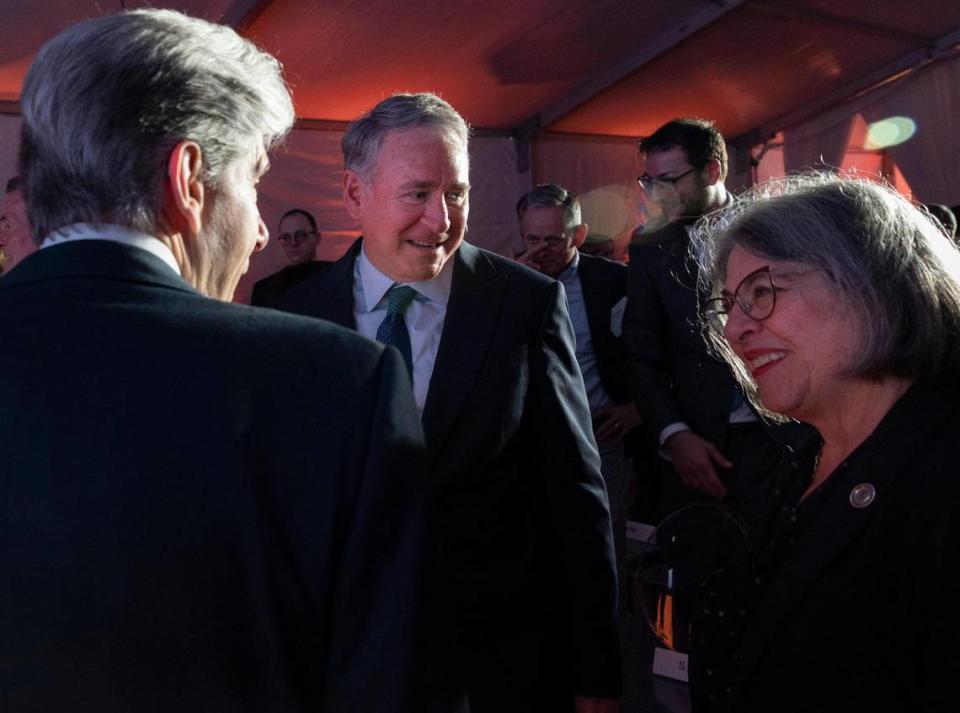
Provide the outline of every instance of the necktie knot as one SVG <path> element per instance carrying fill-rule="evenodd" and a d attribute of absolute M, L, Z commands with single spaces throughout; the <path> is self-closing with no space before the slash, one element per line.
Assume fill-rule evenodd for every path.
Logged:
<path fill-rule="evenodd" d="M 406 285 L 394 285 L 387 293 L 388 302 L 387 307 L 388 314 L 398 314 L 402 315 L 416 296 L 416 290 Z"/>

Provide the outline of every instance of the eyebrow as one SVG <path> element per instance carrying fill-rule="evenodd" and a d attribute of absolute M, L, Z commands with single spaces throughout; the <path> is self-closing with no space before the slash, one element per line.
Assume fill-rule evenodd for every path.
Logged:
<path fill-rule="evenodd" d="M 399 190 L 424 189 L 434 189 L 438 187 L 437 182 L 425 181 L 410 181 L 401 185 Z M 469 184 L 465 183 L 454 183 L 448 189 L 465 191 L 469 190 Z"/>

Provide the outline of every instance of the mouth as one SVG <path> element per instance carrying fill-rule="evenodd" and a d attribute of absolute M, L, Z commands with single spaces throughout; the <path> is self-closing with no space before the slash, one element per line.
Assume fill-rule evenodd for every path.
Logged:
<path fill-rule="evenodd" d="M 769 351 L 758 354 L 754 353 L 749 353 L 744 354 L 744 359 L 749 370 L 754 377 L 768 370 L 772 365 L 786 357 L 787 353 L 783 351 Z"/>
<path fill-rule="evenodd" d="M 409 239 L 405 241 L 410 245 L 418 249 L 425 250 L 435 250 L 440 248 L 444 244 L 445 240 L 424 241 L 420 241 Z"/>

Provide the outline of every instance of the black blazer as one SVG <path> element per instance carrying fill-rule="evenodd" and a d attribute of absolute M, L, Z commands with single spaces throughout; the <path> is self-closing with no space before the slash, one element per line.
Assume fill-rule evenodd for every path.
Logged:
<path fill-rule="evenodd" d="M 746 625 L 732 703 L 726 710 L 746 712 L 820 713 L 838 711 L 956 711 L 956 676 L 960 668 L 960 614 L 956 603 L 960 600 L 960 523 L 957 513 L 960 496 L 960 387 L 954 377 L 916 385 L 900 399 L 872 434 L 831 478 L 840 478 L 828 498 L 770 582 Z M 854 507 L 854 490 L 867 483 L 876 496 L 863 507 Z M 714 586 L 721 586 L 744 565 L 741 561 L 719 575 Z M 699 711 L 722 710 L 700 700 Z M 699 631 L 695 622 L 692 639 L 696 645 Z M 696 698 L 698 679 L 690 680 Z M 801 477 L 788 469 L 786 477 Z"/>
<path fill-rule="evenodd" d="M 630 256 L 628 300 L 623 323 L 623 341 L 633 356 L 631 382 L 640 413 L 653 434 L 658 434 L 670 423 L 685 421 L 694 432 L 723 449 L 735 385 L 729 366 L 709 354 L 698 316 L 697 267 L 688 254 L 689 238 L 682 224 L 673 223 L 652 234 L 647 242 L 630 246 Z"/>
<path fill-rule="evenodd" d="M 405 689 L 414 637 L 420 545 L 422 439 L 402 361 L 394 354 L 339 327 L 296 316 L 220 302 L 200 296 L 158 258 L 138 248 L 102 241 L 78 241 L 39 250 L 0 280 L 0 307 L 5 335 L 0 357 L 0 695 L 7 711 L 388 711 L 417 710 Z"/>
<path fill-rule="evenodd" d="M 619 693 L 619 647 L 615 622 L 616 584 L 609 514 L 581 376 L 573 348 L 574 340 L 560 284 L 514 262 L 464 243 L 455 253 L 450 300 L 422 418 L 434 488 L 432 522 L 442 564 L 434 586 L 454 604 L 455 626 L 467 636 L 495 639 L 530 623 L 548 621 L 565 641 L 563 659 L 569 674 L 549 680 L 552 686 L 568 686 L 582 695 L 611 696 Z M 278 306 L 353 327 L 353 271 L 361 240 L 357 241 L 342 259 L 286 294 Z"/>
<path fill-rule="evenodd" d="M 250 302 L 252 306 L 274 307 L 277 301 L 284 293 L 304 280 L 332 263 L 325 261 L 312 261 L 305 263 L 290 265 L 256 282 L 253 287 Z"/>
<path fill-rule="evenodd" d="M 606 392 L 615 403 L 619 404 L 631 400 L 633 396 L 628 385 L 629 355 L 621 339 L 610 330 L 611 313 L 614 307 L 627 293 L 627 267 L 621 263 L 596 256 L 580 253 L 577 273 L 580 281 L 586 307 L 588 324 L 601 382 Z"/>

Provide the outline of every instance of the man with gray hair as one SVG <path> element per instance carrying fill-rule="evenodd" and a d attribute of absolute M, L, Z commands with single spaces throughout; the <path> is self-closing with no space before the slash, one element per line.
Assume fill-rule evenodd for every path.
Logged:
<path fill-rule="evenodd" d="M 5 711 L 420 711 L 410 673 L 420 547 L 422 438 L 400 357 L 333 324 L 228 303 L 250 256 L 268 240 L 256 203 L 256 184 L 268 168 L 267 154 L 293 124 L 293 106 L 277 62 L 229 29 L 169 11 L 144 10 L 93 19 L 69 28 L 42 47 L 29 72 L 22 91 L 23 127 L 20 164 L 31 221 L 41 248 L 0 282 L 0 306 L 8 336 L 0 355 L 0 553 L 0 687 Z"/>
<path fill-rule="evenodd" d="M 599 257 L 581 254 L 579 250 L 587 237 L 588 225 L 583 222 L 578 194 L 556 184 L 541 184 L 522 196 L 516 205 L 521 235 L 527 250 L 516 259 L 563 284 L 576 339 L 576 356 L 584 379 L 594 430 L 601 458 L 601 469 L 610 503 L 618 567 L 622 567 L 625 555 L 627 502 L 631 465 L 627 457 L 624 440 L 640 423 L 639 413 L 630 393 L 629 376 L 629 355 L 619 338 L 627 288 L 627 269 L 625 265 Z"/>
<path fill-rule="evenodd" d="M 561 284 L 463 241 L 469 210 L 468 126 L 451 106 L 433 94 L 399 94 L 385 100 L 350 125 L 343 140 L 345 206 L 362 228 L 362 236 L 342 259 L 284 295 L 279 307 L 329 319 L 396 347 L 407 362 L 426 437 L 432 494 L 427 520 L 432 556 L 426 576 L 433 607 L 444 616 L 423 637 L 442 653 L 428 674 L 444 711 L 469 709 L 472 713 L 606 712 L 616 710 L 620 688 L 619 644 L 616 625 L 616 581 L 609 511 Z"/>

